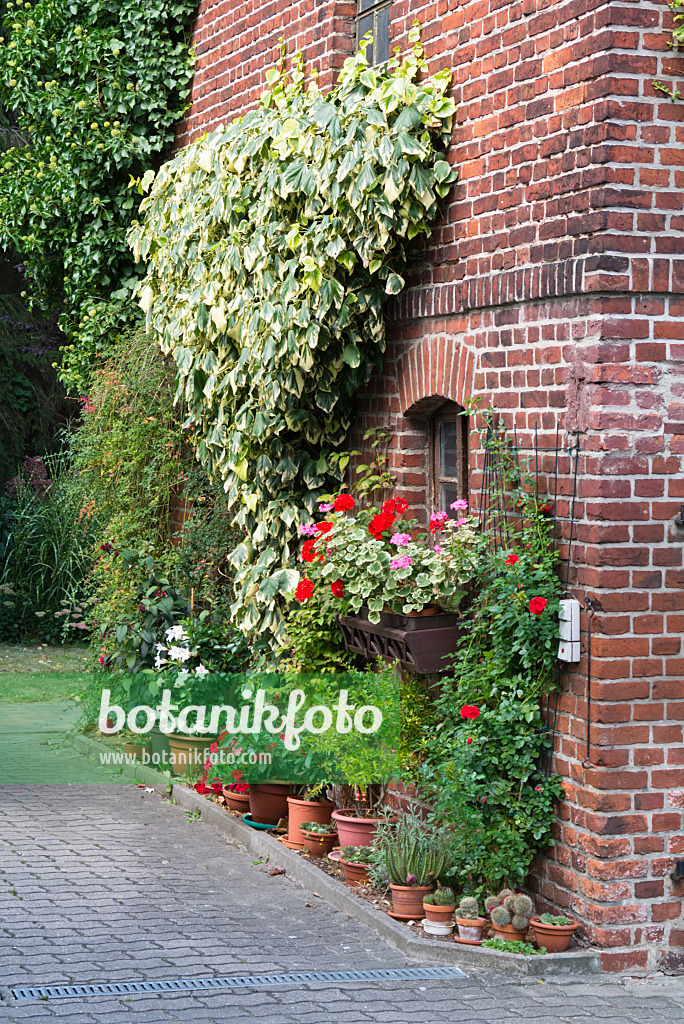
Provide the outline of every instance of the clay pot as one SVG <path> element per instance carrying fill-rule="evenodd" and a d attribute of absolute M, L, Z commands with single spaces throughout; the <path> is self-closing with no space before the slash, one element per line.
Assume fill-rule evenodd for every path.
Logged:
<path fill-rule="evenodd" d="M 456 918 L 456 923 L 458 927 L 459 935 L 461 939 L 469 941 L 480 941 L 487 922 L 485 918 L 464 919 L 460 918 Z"/>
<path fill-rule="evenodd" d="M 343 868 L 346 882 L 351 885 L 355 885 L 370 880 L 368 866 L 360 863 L 354 863 L 346 861 L 340 858 L 339 862 Z"/>
<path fill-rule="evenodd" d="M 191 774 L 205 764 L 210 754 L 209 746 L 217 740 L 215 736 L 200 737 L 196 736 L 186 736 L 170 734 L 168 738 L 170 754 L 170 768 L 172 774 L 177 775 Z"/>
<path fill-rule="evenodd" d="M 250 803 L 250 797 L 249 792 L 245 793 L 234 792 L 224 785 L 222 791 L 226 804 L 230 810 L 243 814 L 249 811 Z"/>
<path fill-rule="evenodd" d="M 329 824 L 334 807 L 334 804 L 327 800 L 304 800 L 290 795 L 287 799 L 288 811 L 288 840 L 290 844 L 296 844 L 301 849 L 304 844 L 304 836 L 300 827 L 303 822 L 315 822 L 319 824 Z"/>
<path fill-rule="evenodd" d="M 571 943 L 574 932 L 578 926 L 578 922 L 573 919 L 570 925 L 551 925 L 543 923 L 537 918 L 533 918 L 530 922 L 534 931 L 536 943 L 540 947 L 545 947 L 548 953 L 563 952 L 567 951 Z"/>
<path fill-rule="evenodd" d="M 129 756 L 134 756 L 138 762 L 142 763 L 144 756 L 150 757 L 152 751 L 150 746 L 143 744 L 139 744 L 128 742 L 125 743 L 125 754 Z"/>
<path fill-rule="evenodd" d="M 253 821 L 264 824 L 277 825 L 280 820 L 287 817 L 288 811 L 288 805 L 287 798 L 290 792 L 290 783 L 261 783 L 250 786 L 249 799 L 249 807 Z"/>
<path fill-rule="evenodd" d="M 165 770 L 169 767 L 169 734 L 161 732 L 156 725 L 150 730 L 149 739 L 149 743 L 152 755 L 151 766 Z"/>
<path fill-rule="evenodd" d="M 394 914 L 402 918 L 420 920 L 426 916 L 423 903 L 424 897 L 433 891 L 432 886 L 402 886 L 390 884 Z"/>
<path fill-rule="evenodd" d="M 497 926 L 492 923 L 492 928 L 495 936 L 493 937 L 511 941 L 525 941 L 526 930 L 521 931 L 516 929 L 511 925 L 501 926 Z"/>
<path fill-rule="evenodd" d="M 332 818 L 337 824 L 340 846 L 369 846 L 373 844 L 380 818 L 362 818 L 354 816 L 353 810 L 336 810 L 332 811 Z M 399 818 L 393 818 L 392 821 L 396 822 Z"/>
<path fill-rule="evenodd" d="M 442 608 L 436 603 L 430 603 L 419 611 L 414 610 L 406 613 L 409 617 L 422 617 L 435 615 L 442 612 Z"/>
<path fill-rule="evenodd" d="M 443 924 L 451 923 L 455 910 L 455 905 L 440 906 L 423 903 L 423 908 L 428 921 Z"/>
<path fill-rule="evenodd" d="M 338 842 L 338 837 L 337 833 L 328 833 L 328 834 L 309 832 L 302 832 L 304 843 L 304 849 L 311 855 L 318 858 L 322 858 L 328 854 Z"/>

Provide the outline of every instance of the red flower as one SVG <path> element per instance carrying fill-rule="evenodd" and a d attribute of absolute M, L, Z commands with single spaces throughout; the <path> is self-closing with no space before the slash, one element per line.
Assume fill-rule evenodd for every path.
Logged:
<path fill-rule="evenodd" d="M 313 562 L 315 555 L 314 539 L 310 539 L 304 543 L 301 554 L 302 560 L 308 563 Z"/>
<path fill-rule="evenodd" d="M 333 527 L 333 523 L 329 521 L 322 521 L 321 523 L 315 524 L 316 531 L 320 534 L 325 534 L 329 532 Z"/>
<path fill-rule="evenodd" d="M 408 509 L 408 503 L 406 499 L 400 498 L 395 500 L 395 510 L 398 514 L 403 515 Z"/>
<path fill-rule="evenodd" d="M 529 609 L 532 614 L 537 615 L 541 615 L 547 604 L 547 599 L 538 596 L 532 598 L 529 603 Z"/>
<path fill-rule="evenodd" d="M 396 510 L 396 501 L 393 499 L 389 499 L 383 504 L 382 508 L 382 512 L 386 514 L 394 514 Z"/>
<path fill-rule="evenodd" d="M 218 752 L 218 743 L 214 742 L 212 743 L 211 743 L 209 748 L 210 752 L 210 753 L 214 754 Z"/>
<path fill-rule="evenodd" d="M 201 781 L 194 784 L 194 788 L 198 794 L 203 795 L 210 791 L 209 790 L 203 781 Z"/>
<path fill-rule="evenodd" d="M 472 744 L 473 740 L 473 738 L 472 737 L 468 737 L 466 741 L 468 745 L 469 744 Z"/>
<path fill-rule="evenodd" d="M 511 552 L 505 561 L 505 565 L 511 566 L 517 564 L 519 561 L 519 557 L 515 554 Z"/>
<path fill-rule="evenodd" d="M 241 770 L 235 769 L 230 773 L 232 778 L 238 783 L 244 776 Z"/>
<path fill-rule="evenodd" d="M 337 512 L 350 510 L 354 508 L 355 502 L 352 496 L 346 493 L 342 493 L 335 498 L 334 503 L 334 511 Z"/>
<path fill-rule="evenodd" d="M 104 666 L 105 662 L 105 658 L 104 656 L 100 656 L 99 661 L 100 666 Z"/>
<path fill-rule="evenodd" d="M 340 579 L 330 582 L 330 588 L 332 593 L 335 598 L 342 598 L 344 595 L 344 582 Z"/>
<path fill-rule="evenodd" d="M 300 580 L 295 592 L 295 599 L 299 602 L 304 602 L 312 597 L 314 590 L 314 582 L 305 577 Z"/>
<path fill-rule="evenodd" d="M 384 511 L 375 515 L 371 520 L 368 527 L 369 533 L 377 539 L 381 540 L 383 532 L 388 531 L 395 521 L 395 517 L 392 513 Z"/>
<path fill-rule="evenodd" d="M 467 720 L 476 719 L 480 714 L 480 710 L 478 706 L 464 704 L 460 711 L 460 716 L 464 719 L 469 719 Z"/>

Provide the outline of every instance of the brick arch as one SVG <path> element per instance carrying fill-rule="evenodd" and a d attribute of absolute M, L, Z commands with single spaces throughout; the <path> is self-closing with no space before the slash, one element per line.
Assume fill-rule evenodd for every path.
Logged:
<path fill-rule="evenodd" d="M 475 360 L 473 352 L 460 340 L 451 335 L 441 334 L 422 337 L 397 359 L 397 373 L 401 411 L 406 416 L 426 416 L 435 410 L 445 398 L 464 406 L 471 395 Z"/>

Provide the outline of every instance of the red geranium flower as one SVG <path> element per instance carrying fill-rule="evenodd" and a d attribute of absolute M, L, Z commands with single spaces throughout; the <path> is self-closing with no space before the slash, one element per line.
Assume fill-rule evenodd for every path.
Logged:
<path fill-rule="evenodd" d="M 330 582 L 330 588 L 332 593 L 335 598 L 342 598 L 344 595 L 344 582 L 340 579 Z"/>
<path fill-rule="evenodd" d="M 319 534 L 325 534 L 329 532 L 333 527 L 333 523 L 329 521 L 322 521 L 321 523 L 315 524 L 315 528 Z"/>
<path fill-rule="evenodd" d="M 382 539 L 383 532 L 388 531 L 395 521 L 395 517 L 392 513 L 386 512 L 382 512 L 375 515 L 371 520 L 368 527 L 369 533 L 377 539 Z"/>
<path fill-rule="evenodd" d="M 400 498 L 395 500 L 395 511 L 398 513 L 403 515 L 408 509 L 408 504 L 407 500 L 403 498 Z"/>
<path fill-rule="evenodd" d="M 342 493 L 335 498 L 334 503 L 334 511 L 337 512 L 350 510 L 354 508 L 355 502 L 352 496 L 346 493 Z"/>
<path fill-rule="evenodd" d="M 541 615 L 547 604 L 547 599 L 538 596 L 532 598 L 529 603 L 529 609 L 532 614 L 537 615 Z"/>
<path fill-rule="evenodd" d="M 302 560 L 308 563 L 312 562 L 316 556 L 315 547 L 315 541 L 312 538 L 304 543 L 301 554 Z"/>
<path fill-rule="evenodd" d="M 300 580 L 295 592 L 295 598 L 300 603 L 310 599 L 314 591 L 314 582 L 305 577 Z"/>
<path fill-rule="evenodd" d="M 200 781 L 194 784 L 194 788 L 198 794 L 203 795 L 210 791 L 206 786 L 204 782 Z"/>
<path fill-rule="evenodd" d="M 389 499 L 383 504 L 382 508 L 382 512 L 388 514 L 394 514 L 396 510 L 396 503 L 395 499 Z"/>
<path fill-rule="evenodd" d="M 464 704 L 460 711 L 460 716 L 464 719 L 470 720 L 475 719 L 480 716 L 480 710 L 478 706 Z"/>
<path fill-rule="evenodd" d="M 517 564 L 519 561 L 519 557 L 515 554 L 511 552 L 505 561 L 505 565 L 511 566 Z"/>

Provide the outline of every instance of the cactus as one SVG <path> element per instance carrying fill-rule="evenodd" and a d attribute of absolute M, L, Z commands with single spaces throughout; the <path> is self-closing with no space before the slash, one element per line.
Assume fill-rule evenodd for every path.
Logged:
<path fill-rule="evenodd" d="M 507 897 L 514 896 L 516 895 L 514 891 L 505 887 L 504 889 L 497 894 L 499 899 L 500 903 L 503 903 Z"/>
<path fill-rule="evenodd" d="M 511 916 L 508 911 L 504 906 L 500 905 L 492 908 L 490 912 L 490 917 L 494 925 L 498 927 L 504 927 L 511 924 Z"/>
<path fill-rule="evenodd" d="M 463 897 L 456 911 L 456 916 L 463 919 L 476 919 L 480 917 L 478 901 L 472 897 Z"/>
<path fill-rule="evenodd" d="M 488 913 L 494 908 L 500 905 L 500 899 L 496 896 L 491 895 L 485 898 L 484 904 L 485 908 Z"/>
<path fill-rule="evenodd" d="M 455 902 L 454 892 L 449 888 L 439 888 L 434 895 L 434 904 L 438 906 L 452 906 Z"/>
<path fill-rule="evenodd" d="M 503 905 L 512 917 L 516 913 L 515 904 L 516 897 L 513 894 L 504 898 Z"/>
<path fill-rule="evenodd" d="M 450 864 L 453 854 L 454 840 L 452 835 L 442 827 L 428 824 L 416 814 L 405 814 L 397 824 L 381 823 L 376 834 L 374 864 L 382 867 L 393 884 L 402 886 L 410 884 L 421 886 L 430 885 L 443 875 Z"/>
<path fill-rule="evenodd" d="M 525 931 L 527 928 L 530 919 L 523 915 L 515 914 L 512 918 L 511 923 L 513 928 L 514 928 L 518 931 Z"/>
<path fill-rule="evenodd" d="M 514 904 L 515 914 L 526 916 L 529 919 L 533 911 L 533 901 L 527 896 L 523 894 L 515 897 Z"/>

